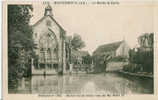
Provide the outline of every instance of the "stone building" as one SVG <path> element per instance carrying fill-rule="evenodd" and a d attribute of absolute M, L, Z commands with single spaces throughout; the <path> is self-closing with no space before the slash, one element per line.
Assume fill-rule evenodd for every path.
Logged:
<path fill-rule="evenodd" d="M 125 41 L 123 40 L 124 41 L 120 41 L 112 43 L 99 46 L 94 52 L 93 55 L 101 55 L 99 56 L 104 55 L 110 55 L 112 57 L 122 56 L 123 57 L 129 57 L 129 54 L 128 53 L 130 48 L 129 47 Z"/>
<path fill-rule="evenodd" d="M 107 68 L 106 69 L 106 70 L 110 71 L 119 70 L 123 68 L 123 65 L 127 64 L 126 60 L 125 62 L 126 58 L 130 57 L 129 56 L 129 51 L 130 49 L 126 42 L 123 40 L 124 41 L 113 42 L 115 43 L 105 44 L 100 46 L 95 50 L 93 54 L 94 62 L 96 66 L 102 66 L 102 68 Z M 100 69 L 102 70 L 104 69 Z M 105 69 L 103 70 L 105 71 Z"/>
<path fill-rule="evenodd" d="M 32 74 L 41 74 L 45 73 L 46 74 L 50 74 L 65 73 L 66 64 L 65 47 L 65 37 L 66 33 L 65 31 L 58 22 L 54 19 L 52 9 L 50 5 L 48 3 L 48 5 L 45 9 L 44 16 L 32 26 L 33 30 L 33 36 L 34 42 L 36 45 L 36 49 L 34 49 L 35 52 L 38 57 L 37 61 L 33 63 L 37 63 L 32 67 Z"/>

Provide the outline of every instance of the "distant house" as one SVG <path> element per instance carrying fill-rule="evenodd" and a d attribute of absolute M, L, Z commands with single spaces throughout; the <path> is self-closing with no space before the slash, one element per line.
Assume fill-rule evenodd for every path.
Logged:
<path fill-rule="evenodd" d="M 112 71 L 114 69 L 120 69 L 120 68 L 116 66 L 121 66 L 122 64 L 121 58 L 128 58 L 129 56 L 129 52 L 130 48 L 129 47 L 125 41 L 119 41 L 117 42 L 111 43 L 102 45 L 97 48 L 93 53 L 94 62 L 95 66 L 102 66 L 101 70 L 103 70 L 104 69 L 106 64 L 105 63 L 105 62 L 109 62 L 108 63 L 106 67 L 106 69 L 109 69 L 110 67 L 110 71 L 112 67 Z M 120 61 L 117 61 L 118 60 Z"/>

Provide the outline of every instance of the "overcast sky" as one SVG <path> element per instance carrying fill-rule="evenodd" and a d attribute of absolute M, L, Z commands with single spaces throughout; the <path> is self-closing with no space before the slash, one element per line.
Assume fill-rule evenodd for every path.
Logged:
<path fill-rule="evenodd" d="M 86 44 L 86 48 L 85 46 L 84 50 L 88 50 L 91 53 L 100 45 L 117 41 L 121 41 L 124 37 L 129 46 L 132 47 L 136 46 L 137 41 L 137 37 L 143 33 L 147 32 L 149 33 L 153 32 L 153 11 L 152 6 L 142 5 L 136 5 L 138 6 L 130 5 L 105 6 L 87 5 L 57 5 L 51 4 L 53 11 L 53 13 L 54 17 L 59 24 L 66 30 L 67 34 L 67 35 L 71 35 L 74 33 L 80 34 L 82 38 L 85 42 Z M 33 4 L 34 11 L 33 12 L 33 17 L 31 20 L 31 24 L 33 24 L 38 21 L 38 20 L 44 16 L 44 10 L 46 5 L 44 5 L 41 3 L 35 3 L 37 4 Z"/>

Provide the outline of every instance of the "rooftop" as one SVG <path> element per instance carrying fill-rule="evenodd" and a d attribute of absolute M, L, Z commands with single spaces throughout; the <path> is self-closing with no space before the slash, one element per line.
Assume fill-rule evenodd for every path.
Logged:
<path fill-rule="evenodd" d="M 101 53 L 112 51 L 116 51 L 119 46 L 120 46 L 123 41 L 117 41 L 119 42 L 115 42 L 107 44 L 102 45 L 97 48 L 93 53 L 93 55 L 95 55 Z"/>

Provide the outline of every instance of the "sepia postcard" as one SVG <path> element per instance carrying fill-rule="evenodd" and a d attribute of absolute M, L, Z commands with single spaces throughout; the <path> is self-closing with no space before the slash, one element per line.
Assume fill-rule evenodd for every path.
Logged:
<path fill-rule="evenodd" d="M 77 1 L 69 0 L 35 1 L 31 1 L 3 1 L 3 12 L 2 16 L 3 42 L 3 62 L 2 70 L 3 76 L 3 95 L 2 100 L 56 100 L 70 99 L 85 100 L 89 99 L 98 100 L 98 99 L 105 100 L 158 100 L 158 80 L 157 49 L 157 45 L 158 19 L 158 2 L 151 0 L 128 1 L 118 0 L 81 0 Z"/>

